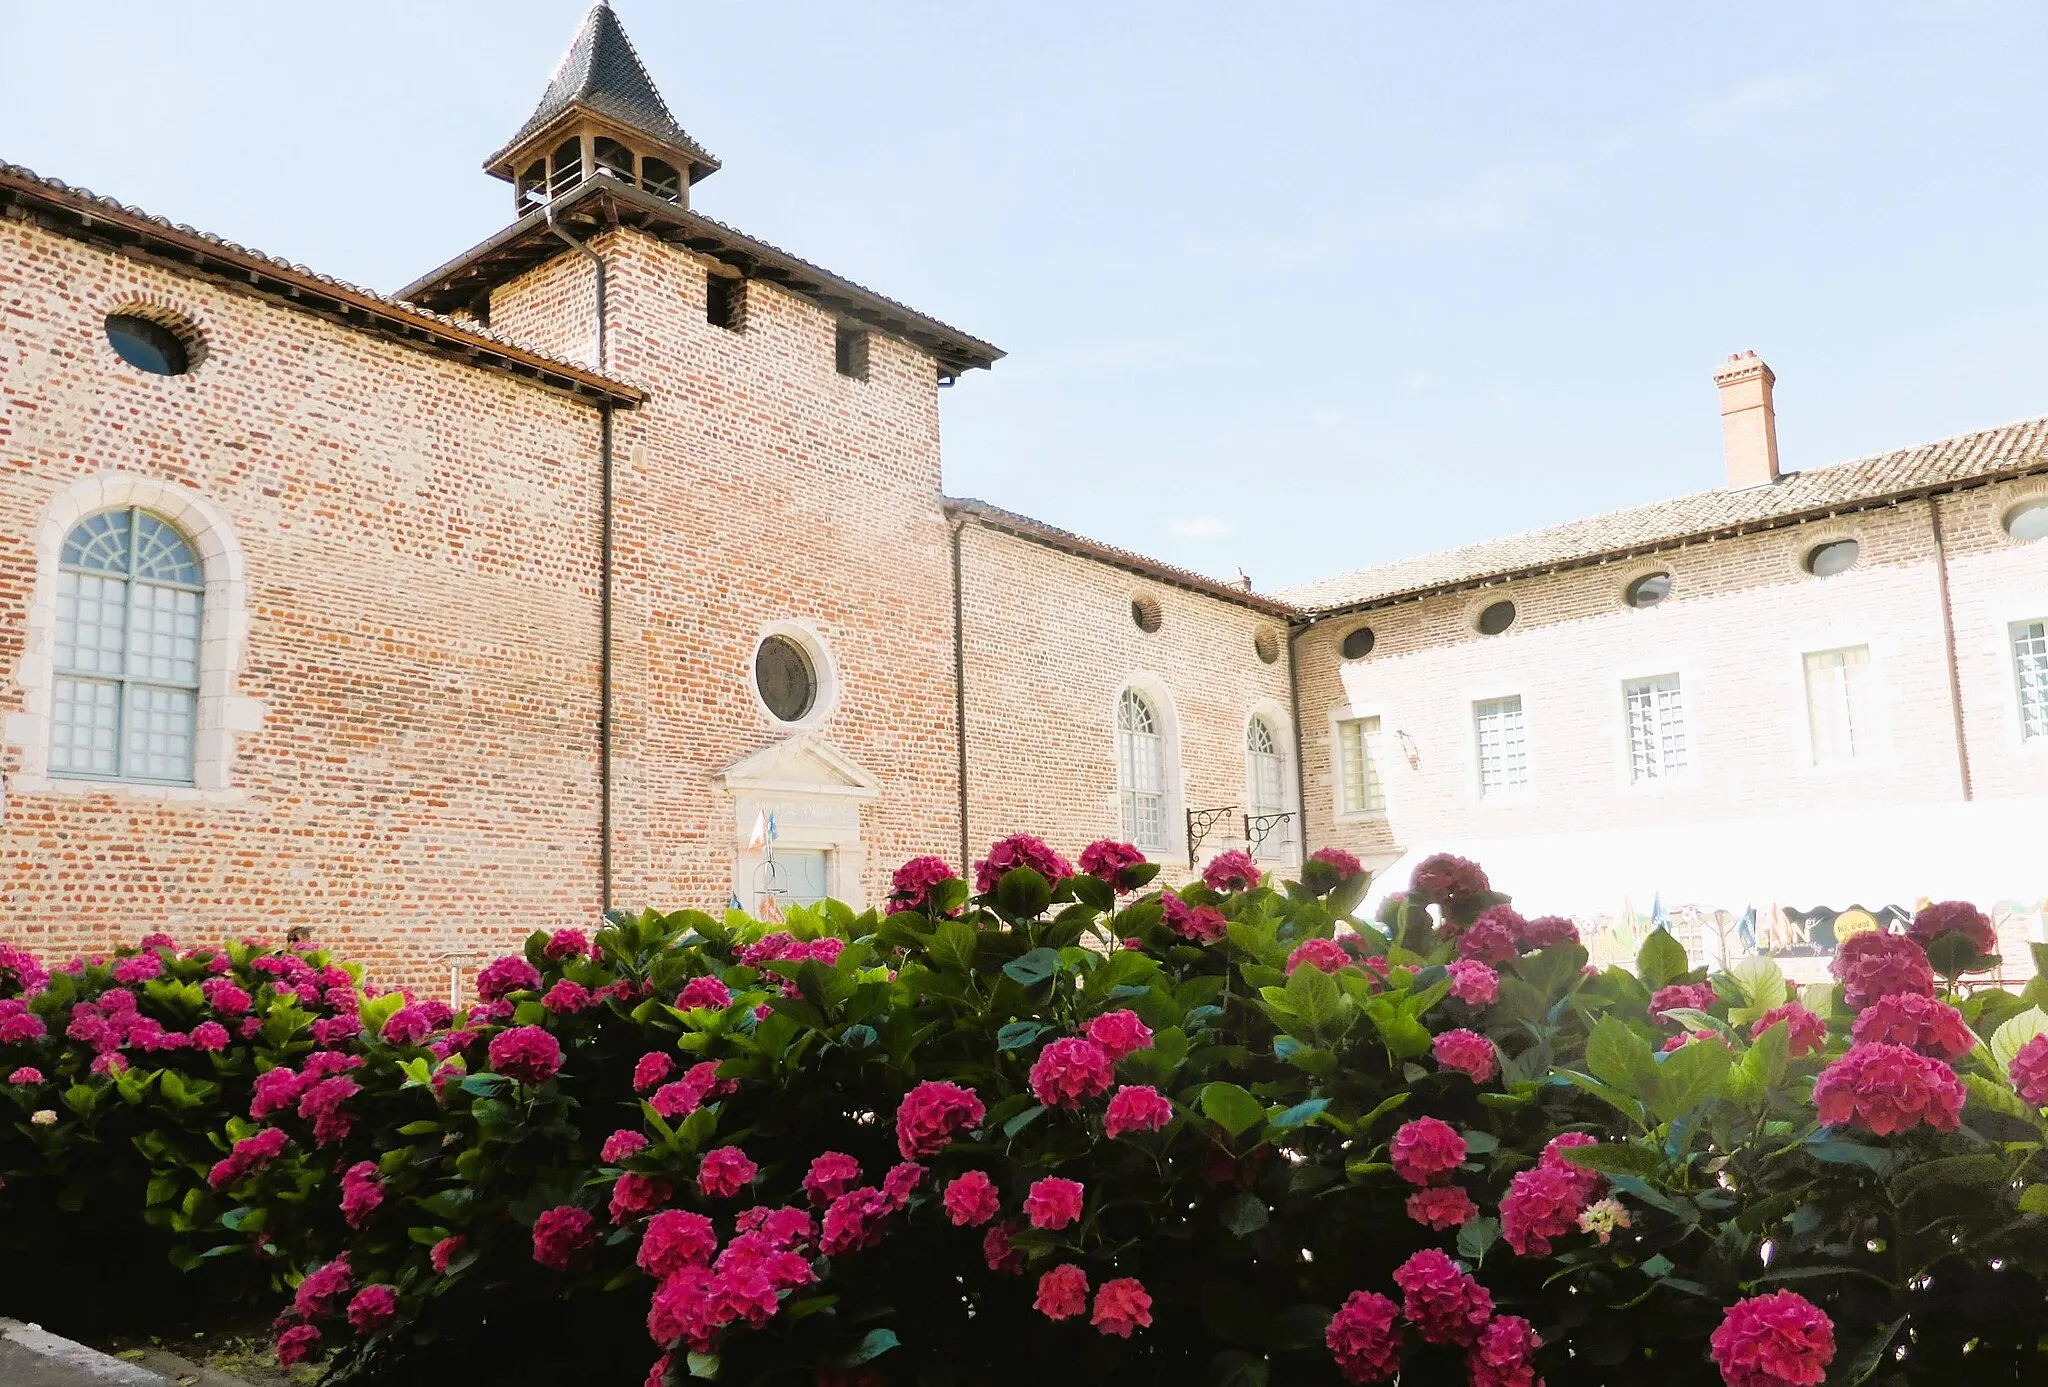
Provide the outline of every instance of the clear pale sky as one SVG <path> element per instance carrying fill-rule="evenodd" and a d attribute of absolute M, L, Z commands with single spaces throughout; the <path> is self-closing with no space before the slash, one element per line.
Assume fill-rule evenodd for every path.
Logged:
<path fill-rule="evenodd" d="M 1011 356 L 944 395 L 947 487 L 1223 577 L 1240 565 L 1264 588 L 1718 484 L 1721 459 L 1711 368 L 1730 351 L 1754 347 L 1776 368 L 1784 465 L 1798 469 L 2048 411 L 2048 8 L 2035 3 L 1346 3 L 1034 3 L 618 0 L 616 8 L 679 121 L 726 165 L 694 192 L 699 209 L 997 343 Z M 65 5 L 0 0 L 0 157 L 386 292 L 487 236 L 508 220 L 509 192 L 477 166 L 529 113 L 585 7 L 579 0 L 93 0 Z"/>

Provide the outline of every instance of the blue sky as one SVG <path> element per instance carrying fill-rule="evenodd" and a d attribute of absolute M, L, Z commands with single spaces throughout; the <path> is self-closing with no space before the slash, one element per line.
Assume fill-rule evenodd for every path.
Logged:
<path fill-rule="evenodd" d="M 726 165 L 694 195 L 700 209 L 998 343 L 1011 357 L 945 395 L 947 487 L 1208 572 L 1249 571 L 1261 589 L 1717 484 L 1721 472 L 1711 368 L 1730 351 L 1754 347 L 1776 368 L 1784 463 L 1796 469 L 2048 411 L 2048 9 L 2032 3 L 1571 4 L 833 3 L 619 0 L 616 7 L 679 120 Z M 0 3 L 0 156 L 362 284 L 392 290 L 504 224 L 510 194 L 476 167 L 528 113 L 585 7 L 576 0 L 94 1 L 63 6 Z"/>

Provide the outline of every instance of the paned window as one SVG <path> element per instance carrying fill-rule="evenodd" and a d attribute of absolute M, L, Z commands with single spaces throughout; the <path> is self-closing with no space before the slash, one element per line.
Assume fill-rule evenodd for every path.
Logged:
<path fill-rule="evenodd" d="M 1529 769 L 1522 699 L 1518 696 L 1479 702 L 1474 705 L 1475 728 L 1478 752 L 1480 792 L 1482 798 L 1508 793 L 1528 787 Z"/>
<path fill-rule="evenodd" d="M 1846 763 L 1867 752 L 1873 732 L 1868 646 L 1854 647 L 1808 653 L 1803 657 L 1813 765 L 1819 766 Z"/>
<path fill-rule="evenodd" d="M 1250 796 L 1247 816 L 1253 819 L 1266 818 L 1290 813 L 1285 803 L 1284 761 L 1279 740 L 1272 726 L 1264 717 L 1253 717 L 1247 727 L 1247 765 Z M 1291 818 L 1274 820 L 1258 845 L 1258 856 L 1265 860 L 1289 861 L 1292 854 Z"/>
<path fill-rule="evenodd" d="M 2028 742 L 2048 736 L 2048 620 L 2013 623 L 2011 633 L 2017 681 L 2022 739 Z"/>
<path fill-rule="evenodd" d="M 1376 717 L 1343 720 L 1338 723 L 1340 813 L 1382 813 L 1385 808 L 1384 794 L 1376 763 L 1381 719 Z"/>
<path fill-rule="evenodd" d="M 1165 797 L 1164 745 L 1159 717 L 1150 703 L 1137 690 L 1126 690 L 1119 701 L 1116 734 L 1121 828 L 1125 838 L 1142 849 L 1158 851 L 1167 848 Z"/>
<path fill-rule="evenodd" d="M 51 774 L 69 777 L 191 784 L 199 681 L 203 572 L 190 543 L 165 519 L 136 507 L 90 515 L 72 531 L 61 550 L 57 598 L 56 655 L 50 759 Z"/>
<path fill-rule="evenodd" d="M 816 905 L 829 896 L 829 856 L 825 849 L 777 848 L 763 863 L 760 873 L 761 885 L 760 896 L 773 898 L 778 904 Z"/>
<path fill-rule="evenodd" d="M 1632 779 L 1638 782 L 1663 779 L 1682 773 L 1687 765 L 1686 737 L 1679 675 L 1671 674 L 1625 682 L 1624 690 L 1629 732 Z"/>

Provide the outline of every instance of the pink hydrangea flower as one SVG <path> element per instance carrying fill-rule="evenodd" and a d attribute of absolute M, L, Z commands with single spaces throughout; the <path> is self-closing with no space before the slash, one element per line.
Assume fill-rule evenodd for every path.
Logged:
<path fill-rule="evenodd" d="M 989 1270 L 1001 1274 L 1021 1274 L 1025 1265 L 1024 1253 L 1013 1245 L 1015 1226 L 1007 1223 L 992 1225 L 983 1239 L 983 1252 L 985 1263 Z"/>
<path fill-rule="evenodd" d="M 1058 1039 L 1044 1047 L 1029 1073 L 1029 1085 L 1038 1102 L 1054 1107 L 1073 1108 L 1107 1090 L 1114 1081 L 1114 1069 L 1108 1054 L 1093 1041 L 1076 1037 Z"/>
<path fill-rule="evenodd" d="M 1492 891 L 1487 875 L 1475 862 L 1449 854 L 1435 854 L 1419 863 L 1412 874 L 1408 895 L 1420 905 L 1453 903 Z"/>
<path fill-rule="evenodd" d="M 249 993 L 228 979 L 213 976 L 201 983 L 202 994 L 208 1006 L 218 1015 L 226 1017 L 239 1017 L 249 1012 L 254 1002 Z"/>
<path fill-rule="evenodd" d="M 1492 1299 L 1489 1292 L 1440 1249 L 1426 1248 L 1410 1256 L 1393 1274 L 1394 1283 L 1404 1292 L 1403 1313 L 1430 1343 L 1468 1346 L 1476 1342 L 1483 1328 L 1492 1315 Z"/>
<path fill-rule="evenodd" d="M 1079 1317 L 1087 1312 L 1089 1285 L 1085 1272 L 1078 1266 L 1068 1263 L 1053 1268 L 1045 1273 L 1039 1280 L 1033 1308 L 1047 1318 L 1056 1321 Z"/>
<path fill-rule="evenodd" d="M 542 997 L 542 1005 L 546 1010 L 559 1015 L 573 1015 L 589 1008 L 597 1002 L 588 989 L 578 983 L 568 979 L 562 979 L 553 985 Z"/>
<path fill-rule="evenodd" d="M 707 1152 L 700 1164 L 697 1181 L 699 1192 L 707 1198 L 719 1199 L 737 1197 L 756 1176 L 758 1168 L 740 1147 L 722 1146 Z"/>
<path fill-rule="evenodd" d="M 451 1260 L 467 1246 L 468 1240 L 464 1235 L 451 1235 L 436 1242 L 429 1251 L 430 1265 L 437 1274 L 446 1274 Z"/>
<path fill-rule="evenodd" d="M 11 1044 L 23 1044 L 40 1039 L 47 1035 L 47 1025 L 40 1017 L 25 1010 L 0 1017 L 0 1043 Z"/>
<path fill-rule="evenodd" d="M 1529 1321 L 1515 1315 L 1500 1315 L 1489 1321 L 1468 1353 L 1468 1374 L 1470 1387 L 1535 1387 L 1534 1356 L 1543 1343 Z"/>
<path fill-rule="evenodd" d="M 8 1080 L 9 1084 L 23 1086 L 38 1085 L 44 1082 L 44 1076 L 40 1070 L 32 1066 L 22 1066 L 9 1073 Z"/>
<path fill-rule="evenodd" d="M 709 1265 L 717 1249 L 718 1242 L 712 1221 L 699 1213 L 665 1208 L 648 1221 L 636 1259 L 637 1265 L 653 1277 L 666 1278 L 687 1268 Z"/>
<path fill-rule="evenodd" d="M 632 1084 L 636 1092 L 645 1093 L 663 1082 L 673 1070 L 673 1059 L 669 1054 L 661 1052 L 647 1052 L 637 1062 L 633 1073 Z"/>
<path fill-rule="evenodd" d="M 588 1211 L 572 1206 L 564 1205 L 542 1212 L 532 1229 L 533 1257 L 538 1264 L 553 1270 L 568 1271 L 579 1265 L 596 1242 L 596 1219 Z"/>
<path fill-rule="evenodd" d="M 1059 1177 L 1047 1177 L 1034 1182 L 1030 1187 L 1024 1202 L 1024 1211 L 1033 1227 L 1044 1230 L 1061 1230 L 1077 1221 L 1082 1214 L 1084 1187 L 1080 1182 Z"/>
<path fill-rule="evenodd" d="M 112 969 L 113 979 L 118 983 L 131 986 L 153 980 L 162 974 L 164 967 L 162 959 L 154 953 L 146 953 L 121 960 Z"/>
<path fill-rule="evenodd" d="M 238 1182 L 280 1155 L 290 1143 L 288 1134 L 281 1128 L 270 1127 L 236 1142 L 227 1157 L 214 1165 L 209 1172 L 208 1181 L 213 1190 L 221 1190 Z"/>
<path fill-rule="evenodd" d="M 1164 924 L 1175 934 L 1193 943 L 1206 944 L 1222 938 L 1228 931 L 1228 919 L 1214 906 L 1192 906 L 1170 891 L 1161 896 Z"/>
<path fill-rule="evenodd" d="M 979 1227 L 993 1220 L 1000 1210 L 999 1194 L 991 1178 L 982 1170 L 968 1170 L 949 1183 L 942 1198 L 943 1207 L 950 1221 L 957 1227 Z"/>
<path fill-rule="evenodd" d="M 876 1245 L 883 1236 L 885 1220 L 892 1211 L 890 1202 L 881 1190 L 864 1186 L 850 1190 L 836 1198 L 823 1214 L 819 1248 L 825 1255 L 834 1257 Z"/>
<path fill-rule="evenodd" d="M 1443 1230 L 1461 1226 L 1478 1215 L 1478 1207 L 1463 1189 L 1453 1185 L 1440 1185 L 1422 1188 L 1410 1195 L 1406 1202 L 1406 1212 L 1413 1221 L 1436 1230 Z"/>
<path fill-rule="evenodd" d="M 1877 1135 L 1889 1135 L 1924 1123 L 1940 1132 L 1957 1128 L 1967 1091 L 1950 1065 L 1900 1045 L 1862 1042 L 1828 1065 L 1816 1080 L 1812 1096 L 1821 1122 L 1830 1125 L 1855 1124 Z"/>
<path fill-rule="evenodd" d="M 308 1320 L 320 1319 L 334 1311 L 352 1284 L 352 1273 L 346 1252 L 306 1275 L 295 1292 L 293 1306 L 298 1316 Z"/>
<path fill-rule="evenodd" d="M 1003 875 L 1020 868 L 1028 868 L 1036 872 L 1055 889 L 1074 874 L 1072 866 L 1039 838 L 1026 834 L 1017 834 L 1001 840 L 991 846 L 988 857 L 974 864 L 976 893 L 983 895 L 993 894 Z"/>
<path fill-rule="evenodd" d="M 1100 1046 L 1112 1062 L 1119 1061 L 1129 1054 L 1153 1046 L 1153 1033 L 1135 1013 L 1129 1010 L 1116 1010 L 1099 1015 L 1090 1021 L 1085 1032 L 1087 1038 Z"/>
<path fill-rule="evenodd" d="M 1152 1299 L 1140 1280 L 1133 1278 L 1118 1278 L 1105 1282 L 1097 1292 L 1094 1311 L 1090 1323 L 1101 1333 L 1127 1339 L 1139 1328 L 1149 1328 L 1152 1324 L 1151 1308 Z"/>
<path fill-rule="evenodd" d="M 1493 965 L 1512 962 L 1519 956 L 1522 939 L 1529 923 L 1508 905 L 1495 905 L 1482 912 L 1458 939 L 1457 948 L 1461 957 Z"/>
<path fill-rule="evenodd" d="M 1661 1048 L 1664 1053 L 1673 1052 L 1695 1043 L 1706 1042 L 1718 1042 L 1722 1039 L 1718 1032 L 1710 1029 L 1699 1029 L 1694 1031 L 1682 1032 L 1667 1039 Z"/>
<path fill-rule="evenodd" d="M 2023 1100 L 2037 1107 L 2048 1107 L 2048 1035 L 2038 1035 L 2026 1042 L 2016 1053 L 2008 1068 L 2009 1077 L 2016 1091 Z"/>
<path fill-rule="evenodd" d="M 719 977 L 699 976 L 691 979 L 682 989 L 676 1003 L 678 1008 L 686 1011 L 699 1008 L 723 1010 L 731 1005 L 732 995 L 726 984 Z"/>
<path fill-rule="evenodd" d="M 488 1046 L 489 1063 L 493 1070 L 523 1084 L 538 1085 L 546 1083 L 556 1075 L 562 1063 L 562 1049 L 554 1036 L 539 1026 L 522 1026 L 503 1031 L 492 1037 Z"/>
<path fill-rule="evenodd" d="M 1971 903 L 1960 901 L 1945 901 L 1928 905 L 1916 913 L 1907 935 L 1924 948 L 1938 938 L 1951 933 L 1961 933 L 1968 939 L 1975 953 L 1980 956 L 1996 955 L 1999 950 L 1999 941 L 1991 921 Z"/>
<path fill-rule="evenodd" d="M 1263 873 L 1257 863 L 1243 850 L 1233 849 L 1217 855 L 1205 868 L 1201 879 L 1210 889 L 1220 893 L 1252 889 L 1261 883 Z"/>
<path fill-rule="evenodd" d="M 650 1141 L 641 1131 L 622 1128 L 615 1131 L 607 1137 L 601 1150 L 601 1159 L 608 1164 L 618 1164 L 646 1149 Z"/>
<path fill-rule="evenodd" d="M 1113 1140 L 1134 1132 L 1156 1132 L 1162 1130 L 1172 1122 L 1174 1109 L 1171 1102 L 1152 1086 L 1130 1085 L 1118 1089 L 1108 1104 L 1104 1121 L 1105 1135 Z"/>
<path fill-rule="evenodd" d="M 801 1185 L 815 1205 L 823 1207 L 857 1185 L 861 1177 L 861 1169 L 857 1160 L 846 1153 L 827 1151 L 812 1160 Z"/>
<path fill-rule="evenodd" d="M 978 1126 L 985 1114 L 985 1106 L 973 1090 L 950 1082 L 925 1080 L 914 1087 L 899 1104 L 895 1120 L 898 1150 L 906 1161 L 943 1153 L 959 1132 Z"/>
<path fill-rule="evenodd" d="M 1563 1172 L 1572 1180 L 1582 1199 L 1591 1200 L 1605 1188 L 1605 1177 L 1599 1172 L 1572 1162 L 1564 1155 L 1568 1149 L 1599 1145 L 1598 1138 L 1586 1132 L 1567 1131 L 1551 1139 L 1544 1148 L 1539 1159 L 1539 1166 Z"/>
<path fill-rule="evenodd" d="M 1291 953 L 1285 965 L 1285 971 L 1290 976 L 1301 967 L 1306 966 L 1325 973 L 1335 973 L 1353 962 L 1348 952 L 1333 939 L 1312 938 L 1303 941 Z"/>
<path fill-rule="evenodd" d="M 512 955 L 499 958 L 480 971 L 476 981 L 476 991 L 479 998 L 486 1003 L 496 1001 L 517 992 L 537 989 L 541 981 L 539 973 L 523 957 Z"/>
<path fill-rule="evenodd" d="M 651 1107 L 664 1119 L 673 1120 L 695 1111 L 702 1103 L 703 1091 L 698 1085 L 686 1080 L 679 1080 L 661 1086 L 649 1101 Z"/>
<path fill-rule="evenodd" d="M 666 1180 L 628 1171 L 615 1181 L 609 1204 L 609 1219 L 616 1226 L 622 1226 L 661 1207 L 669 1200 L 670 1188 Z"/>
<path fill-rule="evenodd" d="M 1491 1006 L 1498 998 L 1499 975 L 1492 967 L 1473 959 L 1459 959 L 1447 965 L 1451 996 L 1471 1007 Z"/>
<path fill-rule="evenodd" d="M 1827 1023 L 1795 1000 L 1769 1010 L 1751 1026 L 1750 1037 L 1753 1041 L 1779 1022 L 1786 1022 L 1788 1029 L 1788 1055 L 1792 1058 L 1800 1058 L 1824 1049 L 1827 1038 Z"/>
<path fill-rule="evenodd" d="M 1145 864 L 1147 860 L 1142 852 L 1133 845 L 1104 838 L 1090 844 L 1081 853 L 1078 860 L 1080 871 L 1107 883 L 1120 893 L 1135 889 L 1127 874 L 1135 867 Z"/>
<path fill-rule="evenodd" d="M 1548 914 L 1528 920 L 1525 925 L 1521 942 L 1523 948 L 1534 950 L 1561 944 L 1582 942 L 1577 927 L 1570 918 Z"/>
<path fill-rule="evenodd" d="M 347 1310 L 347 1320 L 360 1335 L 371 1336 L 381 1332 L 397 1319 L 397 1302 L 395 1290 L 387 1285 L 378 1284 L 363 1287 L 351 1301 Z"/>
<path fill-rule="evenodd" d="M 1314 852 L 1308 860 L 1329 868 L 1341 879 L 1348 879 L 1361 875 L 1364 870 L 1360 861 L 1356 856 L 1344 850 L 1332 847 L 1325 847 Z"/>
<path fill-rule="evenodd" d="M 299 1324 L 285 1329 L 278 1336 L 275 1343 L 276 1360 L 280 1368 L 289 1369 L 307 1361 L 312 1357 L 321 1339 L 319 1331 L 313 1325 Z"/>
<path fill-rule="evenodd" d="M 687 1267 L 661 1280 L 651 1298 L 647 1326 L 650 1337 L 660 1346 L 687 1343 L 691 1351 L 707 1353 L 715 1348 L 719 1321 L 714 1320 L 711 1291 L 713 1275 L 707 1267 Z"/>
<path fill-rule="evenodd" d="M 1665 1012 L 1676 1009 L 1689 1009 L 1707 1012 L 1716 1002 L 1715 988 L 1708 982 L 1689 984 L 1673 984 L 1660 989 L 1650 998 L 1649 1015 L 1654 1022 L 1666 1020 Z"/>
<path fill-rule="evenodd" d="M 1409 1121 L 1397 1130 L 1389 1146 L 1389 1160 L 1398 1176 L 1409 1183 L 1424 1186 L 1444 1182 L 1467 1157 L 1467 1142 L 1447 1123 L 1435 1117 L 1424 1117 Z"/>
<path fill-rule="evenodd" d="M 1326 1327 L 1325 1342 L 1332 1353 L 1341 1377 L 1348 1384 L 1373 1384 L 1391 1380 L 1399 1370 L 1402 1345 L 1401 1333 L 1396 1324 L 1398 1306 L 1385 1295 L 1359 1290 L 1350 1294 Z"/>
<path fill-rule="evenodd" d="M 1519 1256 L 1550 1256 L 1552 1239 L 1574 1232 L 1589 1195 L 1577 1173 L 1561 1161 L 1555 1165 L 1541 1165 L 1515 1174 L 1500 1206 L 1501 1236 Z"/>
<path fill-rule="evenodd" d="M 1711 1352 L 1728 1387 L 1815 1387 L 1824 1381 L 1836 1350 L 1832 1320 L 1814 1304 L 1794 1292 L 1782 1290 L 1742 1300 L 1726 1309 L 1723 1320 L 1710 1337 Z"/>
<path fill-rule="evenodd" d="M 900 1210 L 907 1206 L 913 1193 L 921 1186 L 928 1172 L 925 1166 L 913 1161 L 905 1161 L 891 1168 L 885 1175 L 882 1187 L 883 1196 L 893 1210 Z"/>
<path fill-rule="evenodd" d="M 1859 1014 L 1852 1025 L 1852 1038 L 1856 1043 L 1879 1042 L 1898 1044 L 1948 1061 L 1972 1052 L 1978 1042 L 1959 1011 L 1936 998 L 1910 993 L 1897 993 L 1878 998 Z"/>
<path fill-rule="evenodd" d="M 383 1203 L 385 1193 L 383 1183 L 377 1178 L 378 1168 L 374 1162 L 363 1161 L 355 1164 L 342 1175 L 340 1205 L 346 1224 L 352 1229 L 360 1229 L 373 1211 Z"/>
<path fill-rule="evenodd" d="M 1435 1059 L 1442 1068 L 1463 1072 L 1475 1083 L 1483 1083 L 1493 1078 L 1497 1069 L 1497 1054 L 1491 1041 L 1471 1030 L 1460 1028 L 1441 1033 L 1433 1038 L 1432 1051 Z"/>
<path fill-rule="evenodd" d="M 931 889 L 957 875 L 945 860 L 936 856 L 922 856 L 908 860 L 894 871 L 891 881 L 891 892 L 887 913 L 892 914 L 910 910 L 921 910 L 928 902 Z"/>
<path fill-rule="evenodd" d="M 345 1138 L 353 1128 L 354 1118 L 343 1106 L 361 1089 L 356 1082 L 344 1076 L 336 1075 L 321 1080 L 305 1090 L 298 1102 L 297 1110 L 301 1118 L 313 1123 L 315 1145 L 323 1147 Z"/>
<path fill-rule="evenodd" d="M 1934 995 L 1934 974 L 1922 947 L 1910 938 L 1877 930 L 1855 934 L 1840 944 L 1830 966 L 1830 973 L 1842 984 L 1844 1004 L 1859 1010 L 1882 996 L 1903 993 Z"/>

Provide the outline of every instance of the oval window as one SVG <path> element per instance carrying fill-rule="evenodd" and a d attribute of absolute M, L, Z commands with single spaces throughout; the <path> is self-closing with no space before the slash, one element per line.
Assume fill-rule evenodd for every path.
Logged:
<path fill-rule="evenodd" d="M 1805 570 L 1817 578 L 1838 574 L 1854 566 L 1860 554 L 1860 546 L 1856 540 L 1845 539 L 1822 544 L 1809 551 L 1805 560 Z"/>
<path fill-rule="evenodd" d="M 148 373 L 170 376 L 184 374 L 189 368 L 189 355 L 185 343 L 170 329 L 157 322 L 130 315 L 110 315 L 104 323 L 109 343 L 120 357 L 129 364 Z"/>
<path fill-rule="evenodd" d="M 785 636 L 771 635 L 762 641 L 756 655 L 755 676 L 760 697 L 772 715 L 784 722 L 798 722 L 812 710 L 817 697 L 817 680 L 811 658 L 799 643 Z"/>
<path fill-rule="evenodd" d="M 2032 541 L 2048 537 L 2048 500 L 2038 500 L 2025 503 L 2009 511 L 2003 520 L 2003 527 L 2012 538 L 2022 541 Z"/>
<path fill-rule="evenodd" d="M 1163 618 L 1160 605 L 1156 598 L 1149 595 L 1138 595 L 1131 600 L 1131 614 L 1135 625 L 1143 632 L 1154 633 L 1161 629 Z"/>
<path fill-rule="evenodd" d="M 1499 634 L 1510 628 L 1516 619 L 1516 608 L 1510 600 L 1500 600 L 1486 607 L 1480 614 L 1477 621 L 1477 628 L 1481 633 L 1489 635 Z"/>
<path fill-rule="evenodd" d="M 1261 662 L 1270 665 L 1278 661 L 1280 652 L 1279 638 L 1272 630 L 1262 629 L 1255 634 L 1254 641 L 1255 653 Z"/>
<path fill-rule="evenodd" d="M 1658 572 L 1640 577 L 1630 584 L 1625 591 L 1625 602 L 1633 608 L 1646 608 L 1656 605 L 1669 595 L 1671 587 L 1671 575 L 1667 572 Z"/>
<path fill-rule="evenodd" d="M 1370 653 L 1374 646 L 1376 638 L 1372 628 L 1361 626 L 1347 633 L 1341 642 L 1341 652 L 1345 659 L 1362 659 Z"/>

